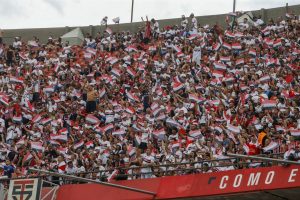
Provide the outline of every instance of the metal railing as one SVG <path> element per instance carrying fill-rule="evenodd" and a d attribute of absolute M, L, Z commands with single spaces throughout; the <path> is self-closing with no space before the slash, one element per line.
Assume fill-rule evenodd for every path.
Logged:
<path fill-rule="evenodd" d="M 96 170 L 84 172 L 69 174 L 76 176 L 84 178 L 89 178 L 92 180 L 100 180 L 104 182 L 107 181 L 108 176 L 115 170 L 118 170 L 119 172 L 116 176 L 116 180 L 126 180 L 139 179 L 147 177 L 149 178 L 153 177 L 174 176 L 201 173 L 205 173 L 218 171 L 240 169 L 246 168 L 261 167 L 266 167 L 281 164 L 281 162 L 275 162 L 276 159 L 281 158 L 283 154 L 272 154 L 268 155 L 262 154 L 264 155 L 258 155 L 261 159 L 241 158 L 233 157 L 221 159 L 205 160 L 183 163 L 154 164 L 146 166 L 117 167 L 109 169 L 103 170 Z M 12 178 L 6 178 L 0 179 L 0 182 L 5 182 L 16 179 L 33 178 L 40 178 L 60 185 L 64 184 L 77 183 L 83 183 L 82 181 L 74 180 L 72 178 L 62 177 L 58 178 L 60 179 L 53 180 L 52 176 L 50 176 L 41 172 L 36 174 L 28 174 L 27 176 Z M 223 169 L 227 167 L 231 167 L 232 168 Z M 141 169 L 149 169 L 149 171 Z"/>

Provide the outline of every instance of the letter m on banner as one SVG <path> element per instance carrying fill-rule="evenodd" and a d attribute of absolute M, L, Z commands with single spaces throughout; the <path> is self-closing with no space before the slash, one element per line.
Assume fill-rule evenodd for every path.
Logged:
<path fill-rule="evenodd" d="M 41 180 L 39 179 L 20 179 L 18 180 L 11 180 L 10 182 L 8 194 L 8 198 L 6 199 L 13 200 L 40 200 L 41 188 Z"/>

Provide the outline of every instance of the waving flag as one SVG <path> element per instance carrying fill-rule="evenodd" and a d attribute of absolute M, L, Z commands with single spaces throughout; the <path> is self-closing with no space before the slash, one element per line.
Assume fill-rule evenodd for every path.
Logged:
<path fill-rule="evenodd" d="M 87 47 L 85 51 L 94 55 L 96 55 L 97 51 L 97 49 L 92 48 L 88 47 L 88 49 Z"/>
<path fill-rule="evenodd" d="M 80 140 L 82 141 L 80 141 L 74 145 L 74 149 L 77 149 L 83 146 L 84 145 L 84 141 Z"/>
<path fill-rule="evenodd" d="M 167 124 L 171 126 L 178 127 L 182 126 L 176 121 L 170 118 L 169 117 L 166 121 Z"/>
<path fill-rule="evenodd" d="M 34 116 L 31 121 L 34 123 L 38 123 L 42 118 L 41 119 L 41 115 L 38 114 Z"/>
<path fill-rule="evenodd" d="M 261 105 L 262 105 L 263 108 L 272 108 L 276 107 L 277 103 L 275 100 L 264 100 Z"/>
<path fill-rule="evenodd" d="M 266 75 L 264 76 L 259 79 L 260 83 L 263 83 L 271 81 L 270 80 L 270 76 L 268 75 Z"/>
<path fill-rule="evenodd" d="M 241 58 L 236 60 L 236 65 L 240 65 L 244 64 L 244 58 Z"/>
<path fill-rule="evenodd" d="M 100 123 L 99 119 L 93 115 L 89 114 L 86 116 L 86 121 L 91 124 L 96 124 Z"/>
<path fill-rule="evenodd" d="M 198 138 L 202 136 L 201 130 L 193 130 L 189 132 L 189 136 L 191 136 L 193 138 Z"/>
<path fill-rule="evenodd" d="M 231 125 L 233 124 L 228 124 L 227 127 L 228 130 L 235 133 L 240 133 L 240 128 L 237 126 Z"/>
<path fill-rule="evenodd" d="M 44 146 L 43 148 L 42 143 L 38 142 L 31 142 L 31 148 L 39 151 L 44 151 Z"/>
<path fill-rule="evenodd" d="M 252 57 L 256 57 L 256 50 L 254 49 L 250 49 L 249 51 L 249 55 L 254 56 Z"/>
<path fill-rule="evenodd" d="M 11 119 L 15 122 L 19 122 L 17 123 L 22 122 L 22 117 L 20 116 L 13 116 L 13 119 Z"/>
<path fill-rule="evenodd" d="M 0 102 L 4 104 L 5 106 L 9 106 L 10 101 L 9 103 L 9 97 L 5 95 L 1 95 L 0 98 Z"/>
<path fill-rule="evenodd" d="M 126 95 L 130 100 L 135 102 L 139 102 L 139 98 L 132 93 L 131 92 L 127 92 Z"/>
<path fill-rule="evenodd" d="M 225 36 L 229 37 L 230 38 L 235 38 L 235 34 L 230 31 L 226 30 L 225 32 Z"/>
<path fill-rule="evenodd" d="M 226 65 L 218 62 L 214 62 L 214 68 L 217 70 L 222 71 L 226 71 L 227 68 Z"/>
<path fill-rule="evenodd" d="M 106 92 L 105 88 L 104 88 L 100 90 L 99 93 L 99 97 L 102 98 L 106 93 Z"/>
<path fill-rule="evenodd" d="M 132 107 L 128 107 L 124 110 L 128 113 L 131 114 L 131 115 L 135 113 L 135 109 Z"/>
<path fill-rule="evenodd" d="M 224 76 L 223 72 L 218 70 L 214 70 L 212 74 L 212 76 L 217 77 L 215 78 L 219 78 L 224 77 Z"/>
<path fill-rule="evenodd" d="M 86 142 L 85 145 L 87 148 L 91 148 L 95 146 L 94 145 L 93 141 L 88 141 L 90 142 Z"/>
<path fill-rule="evenodd" d="M 128 46 L 125 50 L 129 52 L 135 51 L 136 53 L 138 50 L 135 46 L 129 45 L 131 46 Z"/>
<path fill-rule="evenodd" d="M 231 44 L 230 44 L 226 42 L 223 43 L 223 48 L 225 48 L 229 50 L 231 50 L 232 47 Z"/>
<path fill-rule="evenodd" d="M 68 140 L 67 135 L 63 134 L 50 134 L 51 141 L 52 140 L 58 140 L 67 141 Z"/>
<path fill-rule="evenodd" d="M 232 49 L 239 50 L 243 49 L 242 48 L 242 45 L 241 47 L 240 43 L 233 43 L 232 45 Z"/>
<path fill-rule="evenodd" d="M 282 45 L 280 37 L 279 39 L 275 40 L 273 44 L 273 47 L 277 48 L 278 47 Z"/>
<path fill-rule="evenodd" d="M 161 128 L 161 129 L 153 131 L 153 135 L 159 139 L 161 139 L 161 141 L 164 137 L 166 133 L 165 132 L 164 128 Z"/>
<path fill-rule="evenodd" d="M 9 78 L 10 82 L 14 83 L 18 83 L 23 84 L 23 79 L 21 78 L 19 78 L 12 76 Z"/>
<path fill-rule="evenodd" d="M 136 73 L 132 68 L 128 66 L 126 69 L 126 71 L 130 76 L 135 77 L 136 75 Z"/>
<path fill-rule="evenodd" d="M 245 35 L 241 32 L 237 31 L 234 33 L 235 37 L 243 37 Z"/>
<path fill-rule="evenodd" d="M 217 42 L 218 43 L 216 43 L 212 46 L 214 51 L 218 51 L 221 46 L 221 44 Z"/>
<path fill-rule="evenodd" d="M 64 134 L 64 135 L 68 134 L 68 132 L 67 128 L 62 128 L 64 129 L 61 129 L 57 132 L 60 134 Z"/>
<path fill-rule="evenodd" d="M 107 125 L 102 128 L 102 129 L 104 133 L 113 129 L 114 128 L 113 124 L 107 124 Z"/>
<path fill-rule="evenodd" d="M 30 151 L 29 150 L 25 156 L 24 155 L 23 161 L 24 163 L 30 161 L 33 157 Z"/>
<path fill-rule="evenodd" d="M 277 143 L 272 141 L 269 145 L 263 148 L 262 148 L 264 152 L 271 151 L 277 148 L 278 146 L 279 148 L 279 144 Z"/>
<path fill-rule="evenodd" d="M 47 87 L 43 88 L 43 92 L 46 93 L 50 93 L 54 92 L 54 88 L 51 86 L 45 86 Z"/>
<path fill-rule="evenodd" d="M 231 58 L 228 56 L 221 56 L 220 59 L 221 61 L 226 62 L 230 62 Z"/>
<path fill-rule="evenodd" d="M 180 82 L 173 82 L 173 89 L 175 92 L 180 90 L 184 88 L 184 84 L 183 84 Z"/>
<path fill-rule="evenodd" d="M 121 71 L 115 68 L 114 67 L 111 71 L 111 72 L 114 76 L 119 77 L 121 76 Z"/>
<path fill-rule="evenodd" d="M 292 134 L 290 135 L 298 137 L 300 136 L 300 129 L 293 129 L 291 130 L 288 131 Z"/>
<path fill-rule="evenodd" d="M 121 129 L 117 130 L 116 130 L 112 132 L 112 135 L 115 136 L 121 136 L 125 134 L 125 130 Z"/>
<path fill-rule="evenodd" d="M 41 123 L 44 125 L 50 124 L 49 123 L 53 120 L 50 118 L 46 118 L 42 120 L 41 119 Z"/>
<path fill-rule="evenodd" d="M 69 149 L 61 147 L 57 149 L 58 152 L 62 154 L 66 154 L 66 151 Z"/>
<path fill-rule="evenodd" d="M 113 32 L 108 26 L 106 29 L 106 32 L 111 35 Z"/>

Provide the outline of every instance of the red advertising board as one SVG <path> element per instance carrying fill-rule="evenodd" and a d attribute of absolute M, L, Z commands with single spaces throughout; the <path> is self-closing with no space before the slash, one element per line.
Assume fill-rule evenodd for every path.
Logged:
<path fill-rule="evenodd" d="M 179 176 L 173 176 L 151 179 L 146 179 L 130 181 L 119 181 L 114 183 L 146 190 L 156 193 L 155 199 L 162 199 L 177 198 L 190 197 L 207 196 L 223 194 L 231 194 L 241 192 L 248 192 L 261 190 L 278 189 L 297 187 L 300 187 L 300 171 L 299 166 L 279 167 L 271 167 L 250 169 L 236 170 L 220 172 Z M 116 199 L 120 200 L 125 199 L 153 199 L 153 196 L 111 187 L 93 184 L 85 184 L 81 185 L 69 185 L 61 186 L 58 191 L 57 198 L 59 200 L 66 200 L 70 199 L 75 200 L 84 199 L 95 200 L 100 198 L 105 199 Z"/>

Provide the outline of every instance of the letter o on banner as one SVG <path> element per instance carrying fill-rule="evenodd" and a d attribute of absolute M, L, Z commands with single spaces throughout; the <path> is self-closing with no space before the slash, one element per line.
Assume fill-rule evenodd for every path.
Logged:
<path fill-rule="evenodd" d="M 242 174 L 238 174 L 238 176 L 237 174 L 234 180 L 233 187 L 235 187 L 235 188 L 240 186 L 242 179 L 243 175 Z"/>
<path fill-rule="evenodd" d="M 275 173 L 274 171 L 272 171 L 268 172 L 268 173 L 265 180 L 265 184 L 269 184 L 272 183 Z"/>

